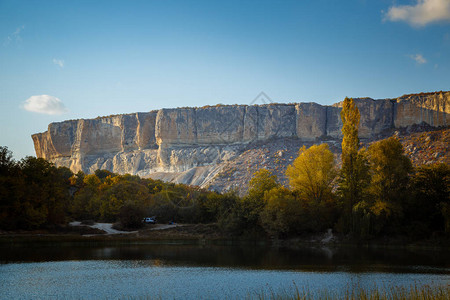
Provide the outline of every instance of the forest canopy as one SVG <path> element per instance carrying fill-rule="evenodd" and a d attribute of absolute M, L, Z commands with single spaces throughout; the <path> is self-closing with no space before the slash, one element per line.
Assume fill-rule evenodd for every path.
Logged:
<path fill-rule="evenodd" d="M 450 235 L 450 167 L 446 164 L 432 164 L 413 167 L 400 142 L 394 137 L 372 143 L 368 148 L 360 148 L 358 137 L 359 112 L 351 99 L 346 99 L 342 115 L 343 123 L 343 148 L 340 167 L 336 162 L 336 158 L 325 143 L 299 149 L 298 156 L 286 170 L 289 186 L 283 186 L 269 170 L 261 169 L 254 173 L 249 185 L 248 194 L 240 198 L 236 191 L 221 193 L 197 187 L 171 183 L 126 174 L 120 175 L 104 170 L 98 170 L 93 174 L 78 173 L 74 174 L 66 167 L 58 167 L 42 158 L 28 157 L 16 162 L 7 147 L 0 147 L 0 230 L 29 230 L 62 226 L 73 220 L 88 220 L 119 223 L 124 229 L 134 229 L 143 226 L 142 217 L 155 216 L 158 222 L 201 223 L 215 223 L 220 230 L 233 236 L 270 237 L 282 238 L 323 232 L 330 228 L 338 233 L 360 239 L 399 235 L 417 238 L 427 238 L 434 234 Z"/>

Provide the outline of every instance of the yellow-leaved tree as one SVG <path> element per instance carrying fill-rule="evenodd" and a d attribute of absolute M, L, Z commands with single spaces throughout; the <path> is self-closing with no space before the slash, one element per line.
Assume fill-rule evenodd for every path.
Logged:
<path fill-rule="evenodd" d="M 294 161 L 292 165 L 288 166 L 286 172 L 291 188 L 304 200 L 319 203 L 332 197 L 332 183 L 337 175 L 334 157 L 327 144 L 322 144 L 318 145 L 314 145 L 307 149 L 305 146 L 300 148 L 298 157 Z"/>
<path fill-rule="evenodd" d="M 360 114 L 358 109 L 352 98 L 345 98 L 341 114 L 341 119 L 343 124 L 342 131 L 343 136 L 342 143 L 342 166 L 339 175 L 339 184 L 338 193 L 340 197 L 342 209 L 342 213 L 338 228 L 344 232 L 353 232 L 360 227 L 360 222 L 353 212 L 356 206 L 360 207 L 367 195 L 367 189 L 370 181 L 369 166 L 365 153 L 365 149 L 359 150 L 359 144 L 358 131 L 360 119 Z"/>
<path fill-rule="evenodd" d="M 299 155 L 294 161 L 292 165 L 287 168 L 286 173 L 294 195 L 298 204 L 298 208 L 294 213 L 300 218 L 295 223 L 295 230 L 290 225 L 290 231 L 299 233 L 306 232 L 317 232 L 332 227 L 335 222 L 336 215 L 336 205 L 332 191 L 333 186 L 333 182 L 337 174 L 334 156 L 327 144 L 322 144 L 318 145 L 314 145 L 307 149 L 304 145 L 299 151 Z"/>

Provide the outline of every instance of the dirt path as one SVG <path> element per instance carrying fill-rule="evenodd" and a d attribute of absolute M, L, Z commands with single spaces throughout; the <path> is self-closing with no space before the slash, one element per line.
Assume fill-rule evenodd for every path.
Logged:
<path fill-rule="evenodd" d="M 105 231 L 106 233 L 111 235 L 114 234 L 126 234 L 135 233 L 138 231 L 120 231 L 113 228 L 112 227 L 113 224 L 111 223 L 94 223 L 94 225 L 85 225 L 87 226 Z M 81 222 L 77 221 L 69 223 L 69 225 L 74 226 L 82 226 Z"/>
<path fill-rule="evenodd" d="M 84 225 L 80 223 L 82 222 L 76 221 L 69 223 L 70 226 L 87 226 L 93 228 L 99 229 L 105 231 L 107 235 L 120 234 L 127 234 L 136 233 L 139 231 L 120 231 L 113 228 L 112 229 L 113 224 L 111 223 L 94 223 L 94 225 Z M 151 226 L 153 227 L 149 230 L 161 230 L 173 228 L 178 226 L 182 226 L 183 225 L 173 224 L 156 224 Z"/>

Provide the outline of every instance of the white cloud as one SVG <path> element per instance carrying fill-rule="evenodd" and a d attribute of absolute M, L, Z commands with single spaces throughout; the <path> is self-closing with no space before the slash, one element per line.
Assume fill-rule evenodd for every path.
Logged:
<path fill-rule="evenodd" d="M 55 59 L 54 57 L 53 62 L 53 63 L 57 65 L 62 68 L 64 67 L 64 60 L 60 59 Z"/>
<path fill-rule="evenodd" d="M 424 26 L 430 23 L 442 21 L 450 21 L 450 0 L 415 0 L 418 2 L 414 5 L 402 5 L 394 6 L 390 7 L 388 11 L 384 16 L 384 20 L 393 21 L 403 21 L 413 26 Z"/>
<path fill-rule="evenodd" d="M 410 55 L 408 56 L 419 64 L 425 64 L 427 61 L 423 56 L 422 54 L 417 54 L 413 55 Z"/>
<path fill-rule="evenodd" d="M 18 27 L 13 33 L 7 36 L 4 42 L 4 46 L 6 46 L 10 44 L 12 42 L 17 42 L 17 43 L 22 41 L 20 34 L 23 29 L 24 31 L 25 25 L 21 25 L 23 26 Z"/>
<path fill-rule="evenodd" d="M 23 107 L 25 110 L 38 113 L 45 114 L 53 115 L 62 114 L 68 111 L 65 107 L 61 100 L 53 96 L 47 95 L 37 95 L 29 98 L 24 102 Z"/>

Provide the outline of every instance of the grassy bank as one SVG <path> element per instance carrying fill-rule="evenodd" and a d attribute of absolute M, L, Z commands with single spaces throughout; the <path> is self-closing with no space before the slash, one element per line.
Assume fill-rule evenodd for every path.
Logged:
<path fill-rule="evenodd" d="M 338 240 L 325 244 L 319 241 L 313 241 L 307 238 L 299 238 L 283 240 L 276 240 L 265 238 L 222 236 L 195 233 L 186 231 L 162 230 L 163 231 L 153 232 L 146 234 L 116 234 L 112 235 L 102 234 L 84 235 L 72 233 L 66 233 L 62 234 L 54 233 L 16 233 L 0 234 L 0 245 L 14 245 L 30 243 L 39 243 L 46 244 L 50 243 L 61 244 L 69 243 L 82 244 L 118 245 L 137 244 L 169 244 L 192 245 L 253 245 L 295 249 L 299 247 L 312 247 L 341 248 L 343 247 L 373 249 L 403 249 L 427 251 L 430 250 L 437 251 L 441 251 L 450 249 L 450 245 L 447 240 L 444 243 L 440 241 L 432 241 L 416 243 L 407 243 L 379 241 L 362 242 L 360 241 Z"/>
<path fill-rule="evenodd" d="M 450 299 L 450 285 L 444 286 L 432 286 L 426 285 L 422 286 L 412 285 L 408 287 L 401 287 L 395 286 L 379 287 L 375 286 L 371 289 L 367 289 L 360 287 L 348 287 L 345 291 L 323 290 L 313 291 L 308 289 L 307 287 L 302 288 L 294 287 L 292 291 L 288 291 L 280 293 L 270 292 L 256 292 L 248 296 L 247 299 L 293 299 L 297 300 L 318 299 L 342 299 L 355 300 L 359 299 L 366 300 L 403 299 L 430 299 L 445 300 Z"/>
<path fill-rule="evenodd" d="M 0 243 L 52 242 L 100 243 L 115 244 L 166 243 L 171 244 L 175 243 L 188 244 L 215 244 L 220 245 L 243 244 L 254 244 L 293 248 L 300 246 L 310 245 L 331 247 L 352 246 L 371 248 L 394 248 L 441 249 L 450 249 L 450 238 L 446 236 L 440 236 L 418 241 L 408 239 L 404 237 L 387 237 L 369 240 L 360 240 L 345 236 L 336 235 L 326 243 L 322 242 L 324 235 L 307 235 L 282 239 L 275 239 L 262 235 L 249 235 L 235 236 L 222 232 L 216 224 L 186 224 L 169 228 L 158 230 L 152 225 L 147 225 L 136 232 L 124 234 L 105 234 L 104 231 L 86 226 L 62 226 L 44 230 L 0 232 Z"/>
<path fill-rule="evenodd" d="M 156 231 L 153 226 L 146 226 L 137 232 L 122 234 L 107 234 L 100 230 L 93 230 L 87 226 L 67 227 L 51 230 L 20 231 L 10 232 L 0 232 L 0 244 L 48 243 L 68 243 L 91 244 L 116 245 L 127 244 L 176 244 L 193 245 L 197 244 L 202 245 L 208 244 L 225 245 L 254 243 L 267 245 L 269 242 L 263 239 L 249 239 L 221 234 L 215 224 L 189 224 Z"/>

